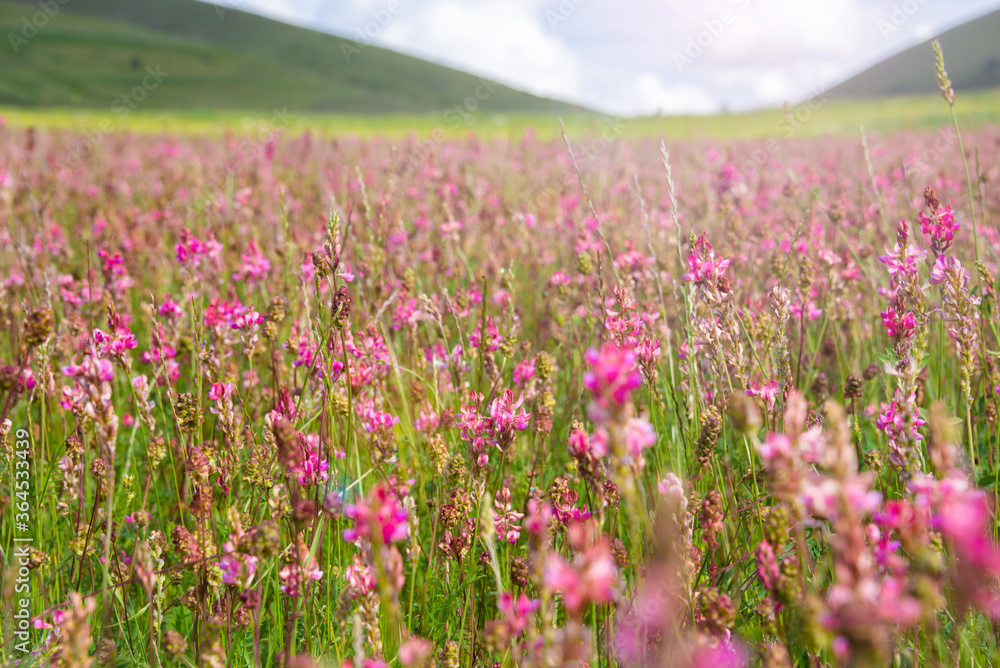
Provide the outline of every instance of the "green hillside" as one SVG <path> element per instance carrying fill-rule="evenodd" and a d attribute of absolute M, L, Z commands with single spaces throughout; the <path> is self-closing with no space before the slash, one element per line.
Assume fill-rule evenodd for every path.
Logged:
<path fill-rule="evenodd" d="M 1000 87 L 1000 9 L 944 32 L 938 37 L 944 53 L 948 72 L 957 91 Z M 929 40 L 880 62 L 834 87 L 828 92 L 837 97 L 876 97 L 920 94 L 937 90 L 934 75 L 934 59 Z M 881 27 L 889 31 L 893 24 L 887 23 Z"/>
<path fill-rule="evenodd" d="M 343 46 L 356 47 L 352 41 L 230 9 L 191 0 L 76 0 L 51 2 L 60 9 L 34 32 L 24 27 L 41 10 L 37 2 L 0 0 L 0 27 L 7 43 L 0 50 L 0 105 L 93 108 L 107 108 L 146 80 L 149 89 L 157 82 L 147 77 L 148 66 L 166 74 L 136 106 L 141 109 L 268 110 L 276 108 L 299 112 L 382 113 L 444 112 L 479 94 L 475 103 L 488 112 L 568 112 L 580 108 L 493 84 L 486 86 L 479 77 L 373 46 L 364 46 L 345 55 Z"/>

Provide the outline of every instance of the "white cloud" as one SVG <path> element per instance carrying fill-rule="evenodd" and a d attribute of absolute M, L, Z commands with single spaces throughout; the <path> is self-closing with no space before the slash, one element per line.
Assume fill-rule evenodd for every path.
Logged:
<path fill-rule="evenodd" d="M 878 21 L 889 17 L 900 0 L 446 0 L 397 0 L 402 8 L 374 40 L 381 45 L 496 79 L 531 92 L 579 102 L 600 110 L 630 114 L 661 111 L 707 113 L 723 108 L 740 110 L 800 101 L 902 48 L 973 16 L 1000 6 L 1000 0 L 950 0 L 946 3 L 925 1 L 900 33 L 910 39 L 885 39 Z M 239 2 L 271 16 L 349 36 L 389 6 L 390 0 L 216 0 L 228 4 Z M 711 26 L 717 31 L 690 65 L 679 70 L 672 55 Z M 730 19 L 718 30 L 724 11 Z M 553 13 L 565 20 L 551 21 Z"/>
<path fill-rule="evenodd" d="M 504 0 L 489 0 L 472 3 L 455 0 L 433 0 L 418 6 L 414 3 L 406 7 L 380 36 L 380 44 L 412 54 L 430 58 L 456 67 L 511 83 L 532 93 L 574 99 L 581 96 L 581 83 L 577 54 L 557 37 L 546 32 L 535 3 Z"/>
<path fill-rule="evenodd" d="M 718 99 L 703 88 L 692 84 L 665 85 L 658 74 L 651 72 L 645 72 L 634 79 L 631 87 L 634 92 L 634 99 L 624 100 L 627 112 L 643 114 L 677 114 L 682 113 L 705 114 L 716 112 L 720 110 Z"/>

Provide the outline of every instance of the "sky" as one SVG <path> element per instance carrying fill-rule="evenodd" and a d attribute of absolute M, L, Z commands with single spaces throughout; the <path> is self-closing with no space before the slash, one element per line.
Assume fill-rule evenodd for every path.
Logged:
<path fill-rule="evenodd" d="M 482 75 L 536 94 L 578 103 L 600 111 L 623 115 L 740 111 L 806 100 L 881 59 L 1000 6 L 1000 0 L 214 0 L 222 4 L 395 50 Z"/>

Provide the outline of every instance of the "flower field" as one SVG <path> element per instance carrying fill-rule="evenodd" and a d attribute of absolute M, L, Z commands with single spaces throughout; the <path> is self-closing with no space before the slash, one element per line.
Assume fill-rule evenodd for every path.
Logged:
<path fill-rule="evenodd" d="M 325 139 L 301 132 L 245 135 L 102 134 L 0 127 L 0 421 L 2 428 L 3 657 L 11 665 L 467 667 L 494 666 L 988 665 L 999 656 L 1000 554 L 997 537 L 1000 320 L 995 293 L 1000 254 L 1000 128 L 984 127 L 816 138 L 666 142 L 592 135 L 558 138 Z"/>

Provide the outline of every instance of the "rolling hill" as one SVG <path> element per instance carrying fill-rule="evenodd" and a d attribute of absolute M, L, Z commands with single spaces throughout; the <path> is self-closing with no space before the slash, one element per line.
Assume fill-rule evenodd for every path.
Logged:
<path fill-rule="evenodd" d="M 142 109 L 263 110 L 286 108 L 296 112 L 386 113 L 446 112 L 470 97 L 486 112 L 570 112 L 581 108 L 495 84 L 463 72 L 373 46 L 358 45 L 351 40 L 290 25 L 233 9 L 238 0 L 222 8 L 193 0 L 51 0 L 55 15 L 38 17 L 40 6 L 36 0 L 0 0 L 0 29 L 9 43 L 0 48 L 0 105 L 91 108 L 108 108 L 146 80 L 148 89 L 136 106 Z M 159 69 L 161 83 L 147 78 L 147 68 Z"/>
<path fill-rule="evenodd" d="M 944 32 L 937 37 L 942 47 L 948 72 L 956 91 L 1000 87 L 1000 9 Z M 880 62 L 827 91 L 836 97 L 855 98 L 911 95 L 938 91 L 934 74 L 934 59 L 930 43 L 930 39 Z"/>

